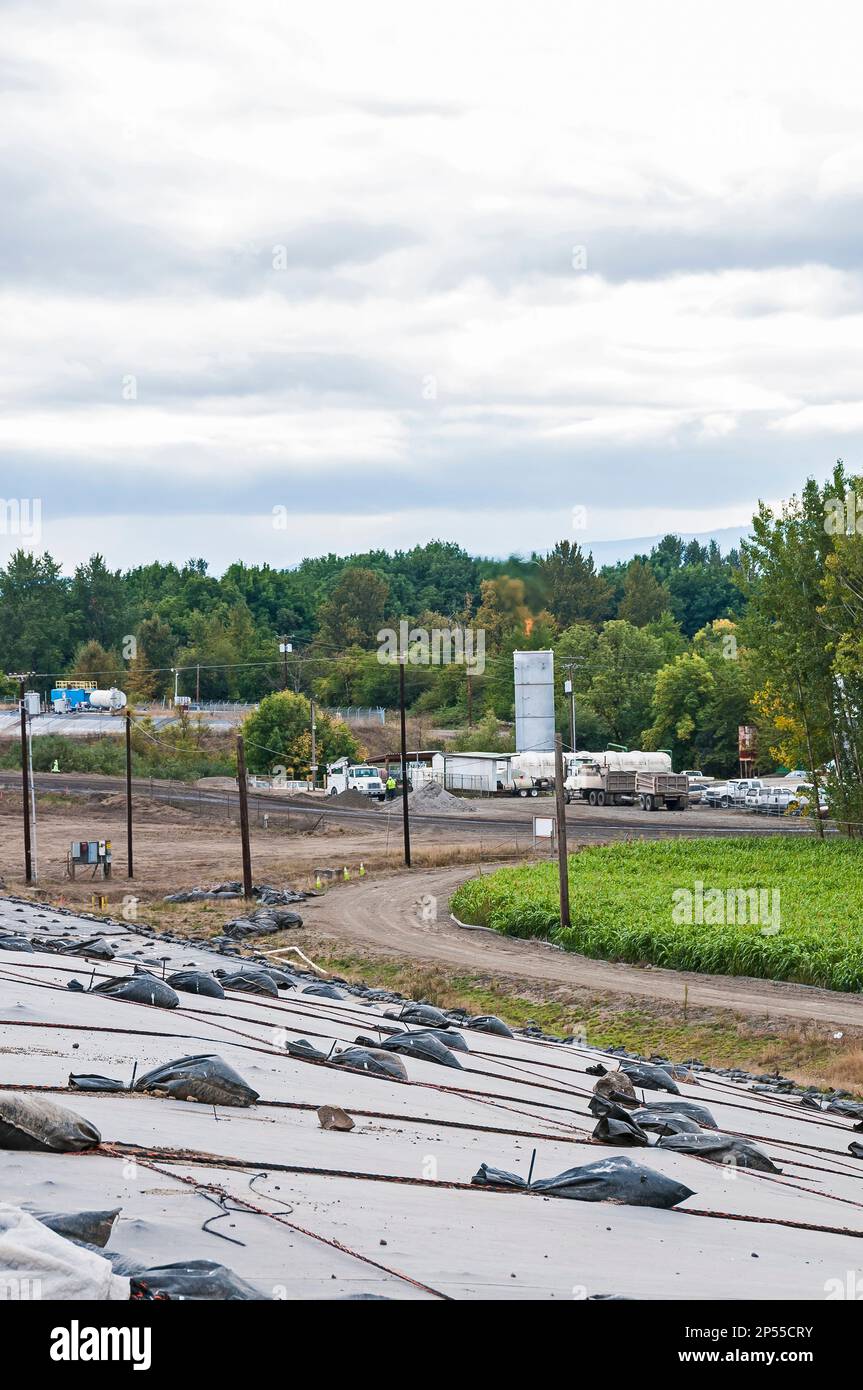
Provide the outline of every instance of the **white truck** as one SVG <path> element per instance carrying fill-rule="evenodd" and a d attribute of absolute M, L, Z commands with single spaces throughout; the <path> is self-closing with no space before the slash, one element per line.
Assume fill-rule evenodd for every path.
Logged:
<path fill-rule="evenodd" d="M 599 763 L 579 760 L 566 778 L 564 792 L 567 805 L 573 800 L 586 801 L 592 806 L 631 804 L 636 794 L 636 771 L 608 768 Z"/>
<path fill-rule="evenodd" d="M 368 797 L 383 800 L 385 796 L 385 783 L 378 768 L 365 764 L 351 764 L 347 758 L 342 758 L 327 767 L 325 790 L 331 796 L 350 790 L 355 790 Z"/>

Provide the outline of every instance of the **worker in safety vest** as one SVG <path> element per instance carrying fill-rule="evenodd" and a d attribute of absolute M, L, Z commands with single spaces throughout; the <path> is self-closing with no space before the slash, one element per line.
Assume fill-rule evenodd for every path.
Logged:
<path fill-rule="evenodd" d="M 394 798 L 396 789 L 396 782 L 394 777 L 391 775 L 387 777 L 386 786 L 386 795 L 388 801 Z"/>

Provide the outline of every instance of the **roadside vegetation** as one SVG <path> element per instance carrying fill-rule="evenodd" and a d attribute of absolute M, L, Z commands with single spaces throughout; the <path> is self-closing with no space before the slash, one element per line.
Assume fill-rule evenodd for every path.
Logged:
<path fill-rule="evenodd" d="M 859 851 L 854 843 L 836 838 L 823 843 L 809 838 L 772 836 L 621 844 L 586 848 L 570 857 L 571 928 L 560 929 L 558 867 L 552 862 L 503 869 L 471 880 L 456 891 L 452 906 L 457 918 L 514 936 L 539 937 L 591 957 L 684 970 L 784 980 L 846 991 L 863 990 L 863 887 L 859 871 Z M 735 896 L 733 913 L 706 895 L 712 890 L 765 890 L 767 909 L 755 923 L 726 920 L 741 913 Z M 696 921 L 697 884 L 701 883 L 704 921 Z M 685 920 L 688 900 L 679 893 L 692 894 L 691 921 Z"/>

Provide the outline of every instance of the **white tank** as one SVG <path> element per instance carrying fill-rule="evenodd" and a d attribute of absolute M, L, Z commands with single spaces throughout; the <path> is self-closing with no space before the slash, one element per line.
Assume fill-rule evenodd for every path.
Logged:
<path fill-rule="evenodd" d="M 516 650 L 513 655 L 514 661 L 516 748 L 519 752 L 533 750 L 553 753 L 555 729 L 554 680 L 554 656 L 552 650 Z"/>
<path fill-rule="evenodd" d="M 670 773 L 672 769 L 671 756 L 666 752 L 631 750 L 626 752 L 615 750 L 604 750 L 600 752 L 589 752 L 578 750 L 573 759 L 572 755 L 568 755 L 568 761 L 584 761 L 597 762 L 602 768 L 614 771 L 638 771 L 648 773 Z"/>
<path fill-rule="evenodd" d="M 94 690 L 89 692 L 88 701 L 91 709 L 114 711 L 125 708 L 127 701 L 125 693 L 113 687 L 107 690 Z"/>

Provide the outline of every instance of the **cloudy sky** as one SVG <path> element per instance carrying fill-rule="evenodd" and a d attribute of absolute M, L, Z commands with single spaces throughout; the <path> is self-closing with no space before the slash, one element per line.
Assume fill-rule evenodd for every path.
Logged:
<path fill-rule="evenodd" d="M 70 567 L 98 548 L 115 566 L 203 554 L 216 572 L 234 558 L 292 565 L 304 555 L 450 538 L 489 555 L 547 547 L 563 535 L 585 542 L 745 526 L 758 496 L 777 500 L 841 456 L 858 466 L 863 409 L 863 91 L 858 77 L 863 17 L 851 4 L 638 2 L 436 0 L 436 4 L 195 0 L 47 0 L 40 5 L 3 3 L 0 270 L 0 497 L 41 500 L 41 544 Z M 0 557 L 20 540 L 0 533 Z"/>

